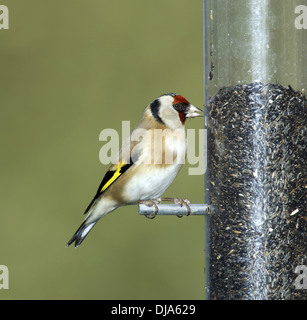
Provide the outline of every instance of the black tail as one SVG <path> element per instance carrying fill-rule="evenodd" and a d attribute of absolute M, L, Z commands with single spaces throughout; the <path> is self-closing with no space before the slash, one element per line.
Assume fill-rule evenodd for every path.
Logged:
<path fill-rule="evenodd" d="M 75 242 L 75 246 L 76 248 L 80 245 L 87 235 L 92 228 L 93 228 L 97 221 L 96 221 L 89 223 L 85 220 L 78 229 L 73 236 L 68 242 L 66 246 L 67 247 L 73 243 L 74 242 Z"/>

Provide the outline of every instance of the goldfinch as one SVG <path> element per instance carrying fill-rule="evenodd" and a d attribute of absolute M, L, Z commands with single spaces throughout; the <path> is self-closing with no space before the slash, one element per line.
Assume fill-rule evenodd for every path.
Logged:
<path fill-rule="evenodd" d="M 142 119 L 123 144 L 116 159 L 106 173 L 93 199 L 85 211 L 87 216 L 72 238 L 68 241 L 67 246 L 74 243 L 77 248 L 100 218 L 121 206 L 142 203 L 155 206 L 160 201 L 160 197 L 173 181 L 177 175 L 184 162 L 187 150 L 187 144 L 184 126 L 186 119 L 201 116 L 202 111 L 189 103 L 183 96 L 171 92 L 160 96 L 148 105 L 144 111 Z"/>

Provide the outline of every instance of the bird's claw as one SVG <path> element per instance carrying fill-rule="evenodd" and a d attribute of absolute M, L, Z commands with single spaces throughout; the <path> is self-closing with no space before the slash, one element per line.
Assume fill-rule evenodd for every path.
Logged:
<path fill-rule="evenodd" d="M 159 199 L 147 200 L 139 200 L 138 203 L 140 204 L 144 204 L 150 207 L 154 206 L 154 214 L 146 215 L 144 216 L 149 219 L 154 219 L 156 216 L 158 212 L 158 206 L 157 206 L 160 202 L 161 204 L 161 198 L 157 198 Z"/>
<path fill-rule="evenodd" d="M 191 203 L 188 199 L 176 198 L 162 198 L 162 201 L 173 201 L 175 205 L 176 204 L 182 206 L 180 207 L 185 206 L 187 210 L 188 211 L 187 216 L 189 216 L 191 212 L 191 208 L 189 206 L 190 202 Z M 184 216 L 182 215 L 177 215 L 178 218 L 182 218 Z"/>

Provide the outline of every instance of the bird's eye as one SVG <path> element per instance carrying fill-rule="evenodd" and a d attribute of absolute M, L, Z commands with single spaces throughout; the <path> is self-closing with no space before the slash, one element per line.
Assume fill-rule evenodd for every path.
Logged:
<path fill-rule="evenodd" d="M 187 108 L 188 108 L 188 104 L 184 103 L 175 103 L 174 105 L 173 103 L 173 108 L 178 112 L 186 112 Z"/>

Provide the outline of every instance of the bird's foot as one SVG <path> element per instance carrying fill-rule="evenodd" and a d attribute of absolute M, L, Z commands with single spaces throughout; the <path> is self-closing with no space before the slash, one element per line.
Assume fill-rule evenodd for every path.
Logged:
<path fill-rule="evenodd" d="M 145 215 L 145 217 L 150 219 L 154 219 L 158 212 L 158 206 L 157 206 L 160 202 L 161 204 L 161 198 L 157 198 L 159 199 L 145 200 L 139 200 L 138 203 L 140 204 L 144 204 L 150 207 L 154 206 L 153 207 L 155 208 L 154 213 L 154 214 L 149 215 Z"/>
<path fill-rule="evenodd" d="M 180 207 L 185 206 L 187 210 L 188 211 L 187 216 L 189 216 L 191 212 L 191 208 L 189 206 L 190 202 L 191 203 L 188 199 L 176 198 L 161 198 L 162 201 L 170 201 L 175 202 L 173 203 L 178 205 L 182 206 Z M 182 218 L 182 215 L 177 215 L 178 218 Z"/>

